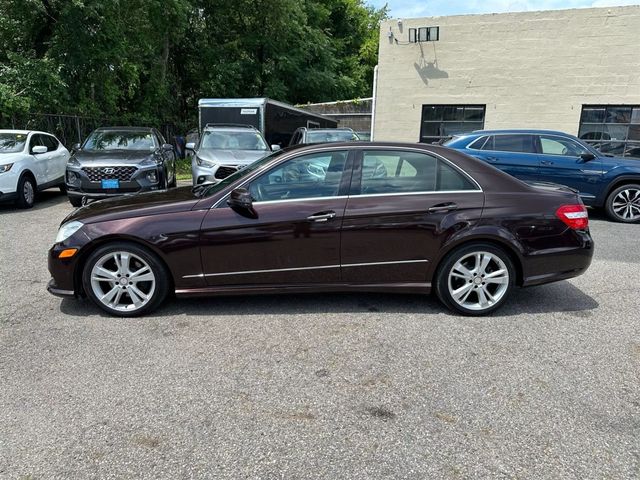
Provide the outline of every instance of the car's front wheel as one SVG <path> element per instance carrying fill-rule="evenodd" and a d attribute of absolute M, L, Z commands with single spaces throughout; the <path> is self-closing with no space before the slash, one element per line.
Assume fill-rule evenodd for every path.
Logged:
<path fill-rule="evenodd" d="M 512 260 L 506 252 L 490 244 L 475 243 L 460 247 L 446 256 L 438 271 L 436 279 L 436 293 L 443 303 L 451 309 L 466 315 L 485 315 L 499 308 L 506 300 L 512 289 L 515 282 L 515 270 Z"/>
<path fill-rule="evenodd" d="M 23 175 L 20 179 L 17 186 L 17 196 L 16 203 L 19 208 L 27 209 L 32 208 L 35 202 L 36 189 L 36 185 L 34 180 L 28 175 Z"/>
<path fill-rule="evenodd" d="M 138 316 L 152 311 L 162 303 L 168 293 L 169 285 L 169 279 L 165 268 L 159 259 L 151 252 L 146 249 L 134 244 L 119 242 L 102 246 L 92 253 L 85 264 L 83 271 L 83 284 L 84 290 L 90 299 L 99 307 L 110 314 L 125 317 Z"/>
<path fill-rule="evenodd" d="M 635 223 L 640 222 L 640 184 L 627 184 L 614 189 L 607 198 L 605 206 L 606 211 L 609 218 L 617 222 L 630 223 Z"/>

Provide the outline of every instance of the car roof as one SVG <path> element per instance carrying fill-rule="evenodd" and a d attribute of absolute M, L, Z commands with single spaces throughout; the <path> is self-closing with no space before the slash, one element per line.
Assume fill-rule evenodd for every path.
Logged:
<path fill-rule="evenodd" d="M 151 132 L 155 129 L 151 127 L 139 127 L 123 126 L 119 127 L 115 126 L 113 127 L 100 127 L 94 130 L 97 131 L 107 131 L 130 132 Z"/>
<path fill-rule="evenodd" d="M 0 129 L 0 133 L 4 133 L 19 134 L 27 135 L 31 133 L 36 133 L 40 134 L 53 135 L 53 134 L 47 132 L 35 130 L 24 130 L 4 129 Z"/>
<path fill-rule="evenodd" d="M 257 128 L 252 125 L 244 124 L 226 124 L 223 123 L 219 124 L 208 124 L 202 129 L 205 130 L 245 130 L 258 131 Z"/>
<path fill-rule="evenodd" d="M 496 130 L 477 130 L 470 133 L 475 134 L 537 134 L 551 134 L 555 135 L 572 136 L 564 132 L 551 130 L 535 129 L 498 129 Z"/>

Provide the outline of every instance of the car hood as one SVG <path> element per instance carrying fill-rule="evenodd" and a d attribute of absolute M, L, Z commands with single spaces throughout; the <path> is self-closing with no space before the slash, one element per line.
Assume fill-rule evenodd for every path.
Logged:
<path fill-rule="evenodd" d="M 611 157 L 606 155 L 598 158 L 603 162 L 604 165 L 608 165 L 612 167 L 631 167 L 636 169 L 640 167 L 640 161 L 638 158 L 630 157 L 623 157 L 615 156 Z"/>
<path fill-rule="evenodd" d="M 0 165 L 5 165 L 10 163 L 14 163 L 20 160 L 26 156 L 24 152 L 15 152 L 13 153 L 0 153 Z"/>
<path fill-rule="evenodd" d="M 128 218 L 171 213 L 191 210 L 201 199 L 194 194 L 191 186 L 165 190 L 125 195 L 98 201 L 92 202 L 87 205 L 77 209 L 65 218 L 62 223 L 73 221 L 80 221 L 84 223 L 91 223 Z"/>
<path fill-rule="evenodd" d="M 126 166 L 134 166 L 139 164 L 150 158 L 154 158 L 154 152 L 148 151 L 128 151 L 124 150 L 102 151 L 89 151 L 81 150 L 74 153 L 73 157 L 82 164 L 98 167 L 105 166 L 121 165 Z"/>
<path fill-rule="evenodd" d="M 258 160 L 271 153 L 269 150 L 228 150 L 202 149 L 197 152 L 197 156 L 201 159 L 223 165 L 248 165 Z"/>

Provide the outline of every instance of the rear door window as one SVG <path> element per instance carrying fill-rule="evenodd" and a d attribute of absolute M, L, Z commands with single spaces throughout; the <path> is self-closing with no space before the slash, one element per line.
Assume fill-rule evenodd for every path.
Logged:
<path fill-rule="evenodd" d="M 401 151 L 364 151 L 362 159 L 362 176 L 359 195 L 394 194 L 459 190 L 472 190 L 476 189 L 475 185 L 459 171 L 445 162 L 431 155 L 417 152 Z"/>
<path fill-rule="evenodd" d="M 503 135 L 495 135 L 493 138 L 493 145 L 491 149 L 495 151 L 500 151 L 520 153 L 536 153 L 535 144 L 533 135 L 513 134 L 507 134 Z"/>

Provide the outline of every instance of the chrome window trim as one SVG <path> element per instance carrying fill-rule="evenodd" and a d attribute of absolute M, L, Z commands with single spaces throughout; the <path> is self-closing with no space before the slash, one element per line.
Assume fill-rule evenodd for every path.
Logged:
<path fill-rule="evenodd" d="M 315 197 L 298 198 L 294 199 L 286 199 L 265 201 L 261 201 L 253 202 L 254 205 L 263 205 L 283 203 L 293 202 L 300 201 L 307 201 L 326 200 L 330 199 L 334 200 L 339 199 L 346 199 L 350 197 L 348 196 L 344 195 L 342 196 Z"/>
<path fill-rule="evenodd" d="M 220 276 L 251 274 L 262 273 L 270 273 L 292 271 L 298 271 L 322 269 L 328 269 L 346 267 L 357 267 L 368 266 L 387 265 L 398 264 L 421 263 L 428 263 L 430 260 L 423 259 L 419 260 L 414 260 L 392 261 L 349 264 L 335 265 L 330 265 L 306 267 L 299 267 L 276 269 L 253 270 L 245 271 L 226 272 L 205 274 L 204 273 L 193 275 L 186 275 L 181 278 L 198 278 Z"/>
<path fill-rule="evenodd" d="M 396 196 L 419 195 L 426 195 L 449 194 L 476 193 L 482 193 L 482 190 L 445 190 L 439 191 L 435 190 L 433 191 L 405 192 L 389 193 L 371 194 L 357 195 L 353 195 L 349 196 L 349 199 L 364 198 L 373 197 Z"/>
<path fill-rule="evenodd" d="M 438 153 L 433 151 L 410 147 L 400 146 L 396 147 L 392 146 L 382 146 L 378 145 L 372 146 L 358 146 L 352 147 L 363 151 L 368 150 L 384 150 L 391 151 L 395 150 L 400 151 L 411 151 L 433 156 L 443 161 L 452 167 L 474 183 L 477 187 L 479 192 L 483 192 L 482 188 L 475 178 L 458 166 Z M 446 191 L 433 191 L 437 193 L 446 193 Z M 473 189 L 468 191 L 474 191 Z"/>

